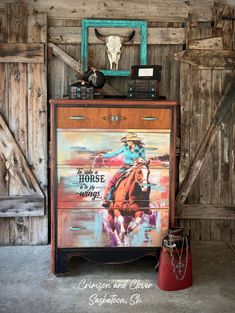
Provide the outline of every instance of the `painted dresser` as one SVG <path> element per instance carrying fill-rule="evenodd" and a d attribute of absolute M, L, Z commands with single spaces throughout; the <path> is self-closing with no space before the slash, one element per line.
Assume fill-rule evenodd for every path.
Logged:
<path fill-rule="evenodd" d="M 51 259 L 51 269 L 56 275 L 67 271 L 68 259 L 73 256 L 79 256 L 92 261 L 111 263 L 128 262 L 146 255 L 158 256 L 162 240 L 168 231 L 169 224 L 174 223 L 175 174 L 176 118 L 176 103 L 172 101 L 159 101 L 111 99 L 73 100 L 54 99 L 50 101 L 51 123 L 50 175 L 51 185 Z"/>

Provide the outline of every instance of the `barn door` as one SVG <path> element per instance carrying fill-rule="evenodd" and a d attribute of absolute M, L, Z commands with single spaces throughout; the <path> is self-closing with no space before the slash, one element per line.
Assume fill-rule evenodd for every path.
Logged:
<path fill-rule="evenodd" d="M 46 14 L 28 15 L 28 6 L 19 0 L 14 3 L 7 4 L 4 12 L 0 13 L 0 136 L 0 244 L 4 245 L 13 244 L 37 244 L 47 243 L 48 235 L 47 201 L 45 196 L 47 192 L 47 80 L 46 53 L 47 31 L 47 18 Z"/>

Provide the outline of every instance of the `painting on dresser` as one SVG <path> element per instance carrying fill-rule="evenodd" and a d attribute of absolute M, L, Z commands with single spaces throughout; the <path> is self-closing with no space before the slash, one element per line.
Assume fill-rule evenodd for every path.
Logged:
<path fill-rule="evenodd" d="M 167 232 L 169 213 L 169 186 L 170 152 L 170 131 L 155 131 L 125 130 L 119 131 L 62 130 L 57 133 L 57 151 L 58 183 L 57 200 L 60 213 L 64 210 L 73 212 L 70 222 L 71 226 L 66 227 L 68 234 L 63 236 L 61 245 L 66 247 L 66 236 L 73 236 L 77 240 L 81 240 L 78 246 L 160 246 L 162 238 Z M 103 229 L 99 239 L 86 241 L 84 234 L 88 233 L 95 239 L 98 229 Z M 61 224 L 62 217 L 58 216 Z M 80 216 L 76 219 L 76 214 Z"/>

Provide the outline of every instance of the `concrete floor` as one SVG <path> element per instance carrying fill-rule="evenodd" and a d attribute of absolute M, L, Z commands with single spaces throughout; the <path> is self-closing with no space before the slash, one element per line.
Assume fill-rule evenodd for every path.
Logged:
<path fill-rule="evenodd" d="M 55 277 L 50 271 L 49 259 L 50 255 L 50 246 L 0 247 L 0 312 L 15 313 L 84 313 L 88 312 L 103 313 L 110 312 L 161 313 L 235 313 L 235 251 L 233 247 L 226 244 L 200 243 L 192 243 L 194 285 L 190 288 L 175 292 L 167 292 L 159 290 L 157 283 L 157 274 L 154 270 L 155 260 L 151 258 L 145 258 L 125 265 L 109 265 L 90 263 L 83 260 L 72 259 L 70 264 L 71 268 L 70 274 L 62 277 Z M 124 299 L 128 304 L 114 304 L 92 305 L 91 297 L 94 293 L 101 297 L 117 294 L 116 299 Z M 112 288 L 99 290 L 87 288 L 82 290 L 79 289 L 84 279 L 89 283 L 101 283 L 110 284 Z M 150 288 L 131 290 L 130 286 L 134 286 L 133 280 L 138 280 L 142 283 L 146 283 Z M 126 289 L 113 289 L 114 282 L 126 283 Z"/>

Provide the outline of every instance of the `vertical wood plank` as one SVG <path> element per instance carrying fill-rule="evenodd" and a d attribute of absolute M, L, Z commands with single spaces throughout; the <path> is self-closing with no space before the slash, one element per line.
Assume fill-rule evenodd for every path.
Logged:
<path fill-rule="evenodd" d="M 221 241 L 221 220 L 211 220 L 211 240 L 214 241 Z"/>
<path fill-rule="evenodd" d="M 169 99 L 177 101 L 179 104 L 180 102 L 180 92 L 179 94 L 180 88 L 180 78 L 179 80 L 180 64 L 175 59 L 174 61 L 173 54 L 184 50 L 182 45 L 172 45 L 171 48 L 171 57 L 170 59 L 172 63 L 172 72 L 170 73 L 171 77 L 170 79 L 171 83 L 171 90 Z"/>
<path fill-rule="evenodd" d="M 211 239 L 211 221 L 209 220 L 200 220 L 200 240 L 205 241 L 210 241 Z"/>
<path fill-rule="evenodd" d="M 235 242 L 235 220 L 231 220 L 231 242 Z"/>
<path fill-rule="evenodd" d="M 181 149 L 179 166 L 180 168 L 179 179 L 180 185 L 184 179 L 190 165 L 189 152 L 190 137 L 189 136 L 189 115 L 192 98 L 192 89 L 191 91 L 192 86 L 191 82 L 189 78 L 190 76 L 191 66 L 188 64 L 181 63 L 180 68 L 180 73 L 181 81 L 180 92 L 181 114 Z"/>
<path fill-rule="evenodd" d="M 191 225 L 191 236 L 192 240 L 199 241 L 200 239 L 200 221 L 196 219 L 194 219 L 190 221 Z"/>
<path fill-rule="evenodd" d="M 213 195 L 211 199 L 211 203 L 217 204 L 221 201 L 220 197 L 221 189 L 221 126 L 220 129 L 216 138 L 212 146 L 212 167 L 213 165 L 212 172 L 213 170 L 212 177 L 212 184 L 211 188 L 212 188 Z M 220 70 L 212 70 L 212 93 L 211 97 L 212 103 L 212 117 L 213 117 L 218 108 L 219 102 L 222 96 L 222 71 Z"/>
<path fill-rule="evenodd" d="M 69 86 L 77 80 L 76 73 L 72 68 L 65 64 L 64 69 L 64 94 L 67 95 L 69 94 Z M 69 55 L 75 59 L 76 59 L 76 46 L 74 45 L 67 45 L 64 47 L 64 51 Z"/>
<path fill-rule="evenodd" d="M 56 98 L 62 98 L 64 93 L 64 69 L 65 65 L 63 61 L 58 58 L 59 57 L 54 56 L 55 60 L 54 62 L 55 66 L 55 80 L 54 87 L 55 85 L 54 96 Z M 63 49 L 63 45 L 57 45 L 62 49 Z"/>
<path fill-rule="evenodd" d="M 231 194 L 232 198 L 231 200 L 232 204 L 235 204 L 235 108 L 233 105 L 232 110 L 231 118 L 232 122 L 231 137 L 231 158 L 231 165 L 230 169 L 231 183 L 232 184 L 231 189 L 232 187 Z M 234 76 L 234 72 L 233 70 L 233 74 Z"/>
<path fill-rule="evenodd" d="M 7 36 L 7 15 L 0 11 L 0 43 L 6 42 Z"/>
<path fill-rule="evenodd" d="M 28 8 L 27 4 L 22 2 L 23 1 L 18 1 L 14 3 L 8 3 L 7 5 L 8 21 L 8 42 L 10 43 L 23 42 L 27 42 L 27 22 Z"/>
<path fill-rule="evenodd" d="M 211 77 L 211 70 L 200 70 L 201 74 L 200 82 L 201 88 L 200 93 L 201 117 L 201 129 L 200 144 L 203 139 L 205 134 L 209 127 L 211 122 L 211 82 L 212 84 Z M 210 150 L 205 159 L 200 172 L 200 203 L 211 203 L 211 199 L 212 195 L 211 191 L 212 179 L 212 155 Z"/>
<path fill-rule="evenodd" d="M 8 66 L 5 64 L 0 64 L 0 78 L 1 76 L 0 85 L 0 111 L 4 118 L 8 121 L 8 87 L 7 70 Z M 3 195 L 8 195 L 9 191 L 9 179 L 6 167 L 5 166 L 5 159 L 4 161 L 0 155 L 0 195 L 5 196 Z M 0 245 L 9 245 L 9 218 L 0 218 Z M 0 42 L 7 42 L 7 15 L 1 12 L 0 15 Z"/>
<path fill-rule="evenodd" d="M 199 147 L 200 143 L 200 139 L 201 119 L 201 108 L 199 100 L 200 88 L 200 70 L 194 67 L 191 67 L 190 77 L 190 81 L 193 85 L 192 92 L 192 102 L 190 107 L 189 116 L 189 134 L 190 138 L 189 143 L 189 154 L 190 164 L 192 163 L 195 157 L 196 152 Z M 187 202 L 192 203 L 200 203 L 200 177 L 197 177 L 187 198 Z"/>
<path fill-rule="evenodd" d="M 232 125 L 232 111 L 230 110 L 226 115 L 221 125 L 221 191 L 220 196 L 222 205 L 223 204 L 230 204 L 232 199 L 232 194 L 231 196 L 232 187 L 231 189 L 232 184 L 230 175 L 231 169 L 231 151 L 232 147 L 231 147 Z M 222 79 L 223 83 L 222 88 L 222 95 L 225 91 L 225 89 L 228 83 L 231 79 L 231 71 L 225 70 L 222 73 Z"/>
<path fill-rule="evenodd" d="M 231 238 L 231 229 L 230 220 L 222 220 L 221 223 L 221 240 L 225 242 L 229 242 Z"/>
<path fill-rule="evenodd" d="M 8 79 L 9 83 L 8 88 L 9 96 L 8 100 L 9 112 L 9 117 L 8 124 L 26 157 L 28 157 L 27 114 L 28 109 L 27 106 L 27 64 L 15 64 L 13 63 L 8 65 Z M 21 2 L 7 4 L 8 21 L 7 25 L 8 33 L 8 43 L 21 42 L 27 42 L 27 13 L 28 15 L 27 5 Z M 12 218 L 7 220 L 4 222 L 9 223 L 9 244 L 23 244 L 29 242 L 29 235 L 28 230 L 29 218 Z M 20 189 L 11 175 L 9 182 L 9 195 L 15 195 L 20 194 Z"/>
<path fill-rule="evenodd" d="M 231 20 L 227 20 L 223 21 L 222 33 L 223 45 L 223 49 L 226 50 L 232 50 L 233 48 L 233 21 Z M 223 16 L 234 16 L 233 10 L 232 7 L 226 6 L 225 5 L 223 12 Z"/>
<path fill-rule="evenodd" d="M 48 237 L 48 226 L 47 197 L 46 197 L 48 188 L 47 183 L 47 67 L 46 56 L 44 64 L 28 64 L 28 98 L 27 100 L 29 105 L 28 116 L 28 127 L 29 149 L 28 147 L 29 154 L 28 158 L 31 165 L 46 198 L 45 199 L 46 214 L 42 217 L 29 217 L 29 242 L 32 244 L 43 244 L 47 243 Z M 47 51 L 46 42 L 47 44 L 47 17 L 45 14 L 29 15 L 28 22 L 28 42 L 37 43 L 45 43 L 45 51 Z"/>

